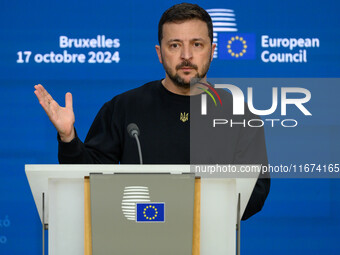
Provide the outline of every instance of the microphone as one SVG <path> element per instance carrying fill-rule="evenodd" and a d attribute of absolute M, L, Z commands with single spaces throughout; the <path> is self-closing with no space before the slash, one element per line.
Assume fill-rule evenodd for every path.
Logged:
<path fill-rule="evenodd" d="M 138 126 L 134 123 L 130 123 L 127 127 L 127 130 L 130 136 L 130 137 L 134 138 L 134 135 L 137 135 L 137 137 L 140 133 Z"/>
<path fill-rule="evenodd" d="M 140 143 L 138 137 L 140 133 L 138 126 L 134 123 L 130 123 L 127 127 L 128 135 L 129 133 L 130 137 L 135 138 L 137 143 L 138 150 L 140 162 L 140 164 L 143 164 L 142 159 L 142 155 Z"/>

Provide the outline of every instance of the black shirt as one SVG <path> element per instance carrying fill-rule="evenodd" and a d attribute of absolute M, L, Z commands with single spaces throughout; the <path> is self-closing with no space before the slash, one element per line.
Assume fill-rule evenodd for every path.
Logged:
<path fill-rule="evenodd" d="M 200 95 L 192 96 L 186 96 L 175 94 L 167 90 L 160 81 L 154 81 L 137 88 L 118 95 L 104 105 L 97 115 L 83 144 L 77 136 L 69 143 L 64 143 L 59 140 L 59 151 L 58 156 L 60 164 L 139 164 L 139 157 L 135 139 L 131 138 L 127 131 L 127 126 L 131 123 L 136 123 L 140 131 L 139 137 L 142 150 L 144 164 L 192 164 L 196 163 L 209 164 L 267 164 L 267 158 L 264 137 L 263 128 L 245 128 L 238 124 L 232 128 L 218 127 L 213 132 L 200 134 L 200 128 L 204 129 L 202 124 L 193 126 L 191 119 L 196 120 L 199 113 Z M 261 209 L 269 192 L 270 178 L 258 180 L 242 219 L 248 218 Z M 223 110 L 227 111 L 226 116 L 231 116 L 232 102 L 231 94 L 221 93 L 222 100 L 224 105 Z M 247 119 L 256 117 L 247 112 Z M 219 109 L 211 107 L 215 112 Z M 212 147 L 219 150 L 211 150 Z M 193 111 L 194 107 L 198 111 Z M 219 146 L 215 146 L 218 142 Z"/>

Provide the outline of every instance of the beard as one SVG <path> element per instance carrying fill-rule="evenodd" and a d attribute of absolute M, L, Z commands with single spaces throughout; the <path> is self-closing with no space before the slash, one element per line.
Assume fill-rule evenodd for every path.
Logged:
<path fill-rule="evenodd" d="M 195 79 L 195 81 L 199 80 L 205 77 L 209 69 L 211 61 L 209 57 L 207 62 L 203 64 L 201 72 L 198 72 L 198 66 L 194 64 L 192 64 L 189 60 L 185 60 L 181 63 L 176 66 L 175 68 L 175 72 L 172 72 L 171 68 L 167 65 L 166 60 L 165 62 L 162 56 L 162 58 L 163 66 L 166 73 L 172 82 L 178 87 L 187 89 L 190 88 L 190 84 L 193 79 Z M 189 67 L 197 71 L 197 72 L 194 77 L 192 77 L 190 81 L 186 82 L 183 78 L 179 76 L 178 71 L 179 70 L 184 67 Z"/>

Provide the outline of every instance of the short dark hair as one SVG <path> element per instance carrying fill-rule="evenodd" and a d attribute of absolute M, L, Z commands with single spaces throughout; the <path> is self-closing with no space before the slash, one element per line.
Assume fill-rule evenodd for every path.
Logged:
<path fill-rule="evenodd" d="M 208 34 L 212 44 L 213 40 L 213 29 L 212 20 L 209 14 L 202 8 L 196 4 L 184 3 L 180 3 L 182 4 L 177 4 L 171 7 L 164 12 L 159 22 L 158 27 L 158 39 L 159 45 L 161 45 L 161 41 L 163 37 L 163 25 L 166 23 L 183 21 L 195 19 L 198 19 L 206 23 L 208 28 Z"/>

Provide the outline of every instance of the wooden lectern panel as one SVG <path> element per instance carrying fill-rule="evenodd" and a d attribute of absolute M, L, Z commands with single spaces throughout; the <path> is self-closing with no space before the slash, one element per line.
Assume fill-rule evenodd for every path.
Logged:
<path fill-rule="evenodd" d="M 85 177 L 84 180 L 84 234 L 85 232 L 84 239 L 84 255 L 92 255 L 92 247 L 91 224 L 91 212 L 90 189 L 90 182 L 89 177 Z M 192 255 L 200 255 L 200 217 L 201 183 L 201 179 L 196 177 L 195 182 L 195 190 L 194 205 L 193 228 L 193 242 Z"/>
<path fill-rule="evenodd" d="M 90 182 L 89 177 L 85 177 L 84 180 L 84 234 L 85 232 L 84 239 L 84 254 L 87 255 L 92 255 L 92 238 L 91 231 L 92 233 L 91 226 L 91 212 L 90 193 Z"/>
<path fill-rule="evenodd" d="M 195 188 L 194 207 L 193 226 L 193 243 L 192 254 L 195 255 L 200 255 L 200 221 L 201 193 L 201 180 L 198 176 L 195 179 Z"/>

